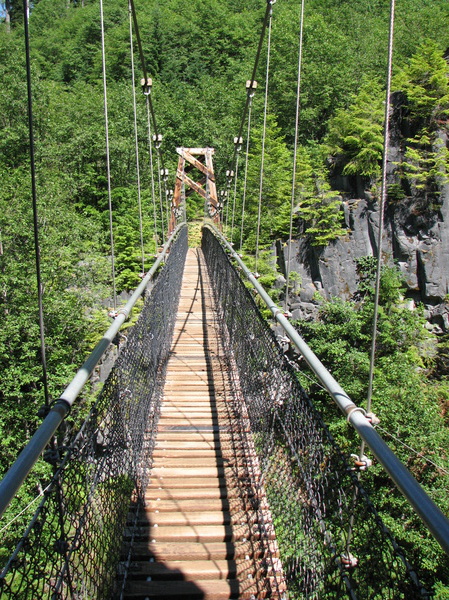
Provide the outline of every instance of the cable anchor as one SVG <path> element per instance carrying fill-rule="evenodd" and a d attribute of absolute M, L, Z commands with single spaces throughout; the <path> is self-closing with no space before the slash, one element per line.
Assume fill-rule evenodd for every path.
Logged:
<path fill-rule="evenodd" d="M 365 415 L 367 419 L 370 422 L 373 427 L 379 424 L 380 423 L 380 419 L 372 412 L 369 412 Z"/>

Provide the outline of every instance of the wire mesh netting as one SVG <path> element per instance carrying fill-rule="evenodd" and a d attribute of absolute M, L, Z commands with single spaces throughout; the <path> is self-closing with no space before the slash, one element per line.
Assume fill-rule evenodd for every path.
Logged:
<path fill-rule="evenodd" d="M 126 575 L 126 547 L 121 546 L 130 503 L 143 504 L 143 495 L 159 412 L 159 407 L 179 296 L 187 246 L 187 228 L 184 227 L 175 241 L 164 267 L 159 274 L 136 324 L 131 331 L 99 396 L 78 433 L 62 447 L 53 448 L 52 456 L 57 457 L 54 476 L 26 531 L 0 574 L 0 597 L 15 599 L 67 598 L 78 599 L 108 598 L 120 588 Z"/>
<path fill-rule="evenodd" d="M 328 599 L 344 597 L 370 599 L 407 599 L 429 597 L 402 551 L 388 531 L 304 390 L 251 295 L 215 235 L 208 228 L 204 228 L 202 246 L 214 290 L 222 334 L 236 396 L 245 406 L 235 412 L 250 421 L 249 445 L 255 448 L 260 468 L 253 482 L 254 494 L 262 500 L 265 493 L 268 498 L 289 599 Z"/>

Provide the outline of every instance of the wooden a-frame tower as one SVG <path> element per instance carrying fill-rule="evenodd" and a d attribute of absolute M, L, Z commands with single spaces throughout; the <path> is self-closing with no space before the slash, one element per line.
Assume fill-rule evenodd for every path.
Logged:
<path fill-rule="evenodd" d="M 180 215 L 183 184 L 189 188 L 185 193 L 185 197 L 188 197 L 191 193 L 196 192 L 202 196 L 206 202 L 209 215 L 218 226 L 220 222 L 219 209 L 212 158 L 214 152 L 214 148 L 176 148 L 177 152 L 179 156 L 175 187 L 173 197 L 169 228 L 169 236 L 176 227 L 177 221 Z M 202 176 L 198 182 L 194 181 L 188 174 L 194 168 L 201 172 Z"/>

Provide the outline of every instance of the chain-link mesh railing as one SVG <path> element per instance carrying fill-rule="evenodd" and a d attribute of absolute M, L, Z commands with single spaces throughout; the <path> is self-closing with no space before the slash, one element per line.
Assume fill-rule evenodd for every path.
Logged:
<path fill-rule="evenodd" d="M 165 266 L 161 271 L 139 317 L 137 324 L 133 327 L 97 400 L 76 436 L 65 444 L 49 453 L 55 467 L 55 474 L 30 524 L 0 575 L 0 599 L 33 600 L 47 598 L 65 598 L 80 600 L 105 599 L 119 592 L 126 573 L 127 547 L 122 545 L 125 525 L 131 502 L 137 506 L 143 502 L 143 495 L 159 412 L 159 407 L 175 319 L 187 246 L 187 228 L 184 226 L 173 245 Z"/>
<path fill-rule="evenodd" d="M 255 448 L 260 467 L 259 480 L 253 482 L 255 495 L 259 492 L 261 504 L 264 490 L 267 496 L 290 600 L 295 599 L 338 599 L 345 597 L 364 599 L 410 599 L 428 597 L 416 574 L 384 525 L 319 415 L 299 383 L 266 321 L 262 317 L 251 293 L 246 287 L 214 234 L 207 227 L 203 231 L 203 248 L 215 295 L 223 335 L 237 397 L 244 397 L 244 410 L 236 410 L 244 419 L 247 413 L 250 423 L 249 444 Z"/>

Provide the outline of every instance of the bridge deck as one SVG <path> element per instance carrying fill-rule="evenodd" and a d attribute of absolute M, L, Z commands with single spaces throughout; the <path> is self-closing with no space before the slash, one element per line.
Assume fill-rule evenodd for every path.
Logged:
<path fill-rule="evenodd" d="M 271 591 L 272 569 L 266 559 L 267 551 L 276 554 L 276 543 L 272 534 L 261 536 L 248 477 L 257 469 L 257 462 L 248 450 L 233 414 L 233 400 L 225 367 L 220 356 L 221 348 L 207 273 L 200 250 L 189 250 L 186 263 L 159 424 L 150 483 L 146 493 L 147 506 L 141 517 L 133 546 L 132 571 L 128 576 L 125 598 L 200 598 L 207 599 L 280 597 Z M 270 522 L 268 507 L 258 505 L 259 516 L 263 512 L 265 522 Z"/>

